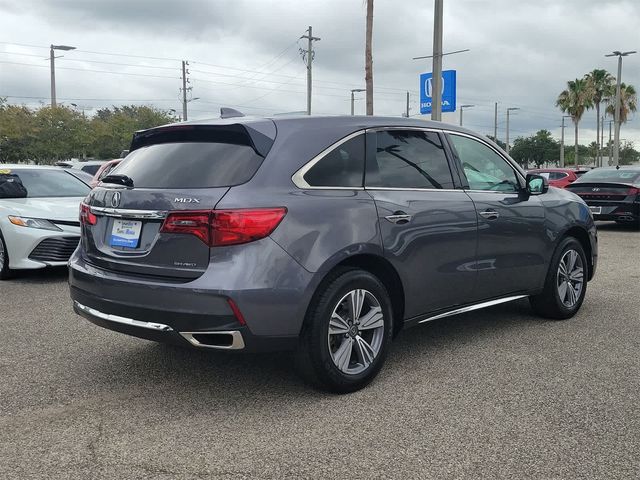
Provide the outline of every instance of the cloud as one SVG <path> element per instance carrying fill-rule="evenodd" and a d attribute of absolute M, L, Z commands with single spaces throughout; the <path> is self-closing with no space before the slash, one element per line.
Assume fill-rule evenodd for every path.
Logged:
<path fill-rule="evenodd" d="M 58 97 L 75 99 L 91 107 L 138 101 L 179 110 L 180 59 L 190 60 L 192 95 L 200 99 L 189 104 L 193 117 L 216 116 L 220 105 L 234 106 L 251 113 L 305 110 L 306 69 L 297 50 L 307 45 L 299 38 L 310 24 L 321 40 L 315 44 L 313 111 L 320 113 L 349 113 L 349 89 L 364 86 L 365 9 L 362 0 L 293 1 L 225 0 L 154 1 L 0 0 L 0 41 L 46 46 L 52 43 L 65 43 L 79 47 L 57 61 Z M 546 127 L 558 136 L 561 114 L 553 102 L 568 80 L 580 77 L 594 68 L 605 68 L 615 73 L 616 61 L 603 55 L 615 49 L 639 49 L 637 32 L 632 19 L 640 18 L 639 2 L 576 0 L 531 2 L 460 0 L 445 3 L 444 51 L 470 48 L 469 52 L 445 57 L 444 67 L 458 70 L 458 102 L 477 105 L 465 112 L 465 125 L 486 134 L 493 131 L 493 102 L 499 102 L 499 136 L 504 139 L 505 109 L 511 105 L 522 108 L 512 118 L 511 139 Z M 414 61 L 412 57 L 431 53 L 434 4 L 421 0 L 375 1 L 374 26 L 374 80 L 376 113 L 398 115 L 405 109 L 405 92 L 410 90 L 412 114 L 418 113 L 418 74 L 432 69 L 428 60 Z M 0 63 L 0 80 L 0 95 L 41 97 L 48 102 L 47 50 L 0 43 Z M 640 86 L 640 54 L 625 59 L 623 81 Z M 581 124 L 581 139 L 585 144 L 595 137 L 595 112 L 587 111 Z M 636 114 L 623 128 L 622 136 L 640 142 L 640 123 Z M 364 112 L 361 94 L 356 101 L 356 112 Z M 91 52 L 118 53 L 150 58 L 95 54 Z M 459 114 L 444 114 L 445 121 L 456 122 Z M 35 102 L 39 100 L 11 97 L 11 101 Z M 567 143 L 573 142 L 573 130 L 567 129 Z M 31 63 L 40 67 L 28 67 L 14 63 Z"/>

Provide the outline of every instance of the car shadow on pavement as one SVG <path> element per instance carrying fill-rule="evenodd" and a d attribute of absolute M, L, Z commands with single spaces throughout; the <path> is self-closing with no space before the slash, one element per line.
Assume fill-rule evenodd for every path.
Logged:
<path fill-rule="evenodd" d="M 13 275 L 8 282 L 25 283 L 55 283 L 68 278 L 68 270 L 66 266 L 60 267 L 50 267 L 41 269 L 29 270 L 19 270 L 13 271 Z"/>
<path fill-rule="evenodd" d="M 148 342 L 129 345 L 122 351 L 112 353 L 109 358 L 92 367 L 93 374 L 103 378 L 97 380 L 112 392 L 120 390 L 122 394 L 133 391 L 141 391 L 140 395 L 161 394 L 168 404 L 195 398 L 237 401 L 251 397 L 254 403 L 261 403 L 260 396 L 272 397 L 292 394 L 297 398 L 321 398 L 327 395 L 309 387 L 296 375 L 291 354 L 286 352 L 254 354 L 244 354 L 198 350 Z M 401 379 L 405 372 L 428 369 L 428 363 L 443 354 L 449 360 L 451 351 L 462 346 L 473 347 L 474 342 L 487 343 L 487 336 L 505 337 L 508 331 L 544 322 L 531 313 L 527 299 L 428 323 L 400 333 L 394 342 L 386 364 L 379 377 L 369 388 L 384 388 L 384 384 L 399 375 Z"/>

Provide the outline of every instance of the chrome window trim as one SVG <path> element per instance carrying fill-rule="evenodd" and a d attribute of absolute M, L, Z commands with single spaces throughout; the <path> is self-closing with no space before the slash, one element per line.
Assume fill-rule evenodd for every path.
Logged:
<path fill-rule="evenodd" d="M 116 315 L 105 313 L 84 305 L 74 300 L 74 305 L 78 311 L 90 316 L 116 323 L 157 331 L 168 332 L 173 331 L 172 327 L 164 324 L 152 322 L 141 321 Z"/>
<path fill-rule="evenodd" d="M 327 155 L 341 145 L 352 139 L 365 134 L 366 130 L 362 129 L 352 133 L 344 137 L 326 148 L 295 172 L 291 178 L 292 182 L 299 188 L 303 189 L 322 190 L 363 190 L 363 187 L 321 186 L 312 186 L 308 184 L 304 178 L 304 176 L 310 169 Z"/>
<path fill-rule="evenodd" d="M 167 211 L 140 210 L 99 207 L 91 206 L 90 209 L 92 213 L 111 217 L 122 218 L 151 219 L 164 219 L 167 215 Z"/>
<path fill-rule="evenodd" d="M 498 149 L 482 138 L 477 136 L 468 134 L 466 133 L 443 129 L 443 133 L 452 135 L 456 135 L 466 137 L 476 141 L 488 147 L 492 150 L 501 158 L 506 162 L 515 173 L 518 179 L 524 183 L 526 179 L 522 175 L 517 168 L 514 167 L 514 163 L 511 159 L 507 157 Z M 484 192 L 487 190 L 479 190 Z M 507 193 L 506 191 L 501 193 Z M 522 184 L 520 186 L 522 189 Z"/>
<path fill-rule="evenodd" d="M 412 191 L 433 192 L 465 192 L 465 189 L 448 189 L 426 188 L 419 188 L 387 187 L 365 187 L 364 189 L 367 191 L 381 190 L 384 191 Z"/>

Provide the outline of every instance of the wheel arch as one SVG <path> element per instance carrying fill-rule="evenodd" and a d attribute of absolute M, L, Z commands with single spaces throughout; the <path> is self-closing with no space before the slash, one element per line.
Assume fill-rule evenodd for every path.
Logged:
<path fill-rule="evenodd" d="M 588 274 L 587 277 L 588 281 L 592 279 L 594 274 L 593 255 L 593 251 L 588 231 L 583 227 L 576 225 L 574 225 L 564 232 L 564 234 L 558 239 L 558 243 L 564 239 L 564 238 L 571 237 L 575 238 L 581 245 L 587 257 Z"/>
<path fill-rule="evenodd" d="M 350 256 L 341 260 L 328 270 L 324 272 L 322 279 L 316 288 L 312 299 L 307 308 L 311 308 L 313 301 L 317 294 L 333 276 L 336 271 L 347 268 L 356 268 L 369 272 L 381 281 L 385 287 L 390 297 L 394 315 L 394 336 L 398 334 L 403 327 L 404 323 L 405 293 L 401 278 L 396 270 L 388 260 L 379 255 L 368 253 L 363 253 Z"/>

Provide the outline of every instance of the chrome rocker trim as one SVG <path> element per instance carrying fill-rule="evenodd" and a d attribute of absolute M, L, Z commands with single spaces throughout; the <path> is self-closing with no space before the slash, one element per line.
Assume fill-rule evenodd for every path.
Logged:
<path fill-rule="evenodd" d="M 476 310 L 481 309 L 508 302 L 528 297 L 525 295 L 517 295 L 497 299 L 476 304 L 467 306 L 453 310 L 423 319 L 417 323 L 423 323 L 451 316 Z"/>
<path fill-rule="evenodd" d="M 111 314 L 104 313 L 74 301 L 74 306 L 76 309 L 94 317 L 113 322 L 122 324 L 156 331 L 169 332 L 174 330 L 170 326 L 160 323 L 148 322 L 136 320 Z"/>

